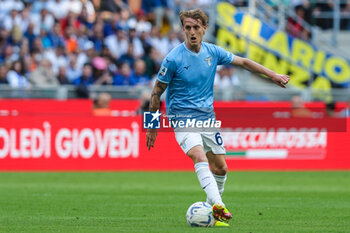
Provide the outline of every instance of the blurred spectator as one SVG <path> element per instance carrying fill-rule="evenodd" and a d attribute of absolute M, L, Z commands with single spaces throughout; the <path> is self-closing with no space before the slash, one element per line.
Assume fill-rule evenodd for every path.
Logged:
<path fill-rule="evenodd" d="M 22 22 L 22 20 L 21 16 L 16 9 L 12 9 L 10 13 L 10 14 L 5 16 L 2 23 L 4 27 L 7 31 L 11 31 L 14 25 L 20 26 Z"/>
<path fill-rule="evenodd" d="M 47 59 L 42 59 L 37 69 L 33 72 L 31 74 L 29 77 L 29 81 L 35 86 L 42 87 L 59 86 L 59 83 L 52 69 L 52 63 Z"/>
<path fill-rule="evenodd" d="M 82 6 L 82 8 L 79 17 L 78 16 L 79 21 L 86 25 L 90 28 L 89 25 L 92 25 L 95 20 L 96 16 L 94 7 L 91 1 L 89 0 L 81 0 Z"/>
<path fill-rule="evenodd" d="M 167 55 L 169 51 L 168 44 L 169 44 L 167 38 L 165 37 L 161 37 L 160 33 L 157 27 L 152 27 L 152 29 L 148 39 L 150 45 L 157 49 L 157 50 L 163 58 Z"/>
<path fill-rule="evenodd" d="M 304 27 L 305 15 L 305 10 L 303 6 L 301 5 L 297 5 L 295 8 L 295 12 L 297 17 L 296 19 L 290 18 L 288 20 L 287 26 L 286 30 L 292 35 L 299 38 L 306 40 L 309 40 L 311 37 L 311 35 L 308 29 Z"/>
<path fill-rule="evenodd" d="M 34 32 L 37 36 L 39 34 L 41 29 L 48 30 L 50 30 L 53 26 L 55 22 L 54 18 L 49 11 L 45 8 L 43 8 L 38 15 L 32 15 L 31 17 L 31 21 L 34 25 Z"/>
<path fill-rule="evenodd" d="M 0 55 L 2 58 L 2 54 L 5 48 L 8 44 L 8 38 L 9 34 L 7 30 L 5 28 L 1 28 L 0 26 Z"/>
<path fill-rule="evenodd" d="M 52 65 L 52 70 L 56 76 L 58 74 L 58 70 L 60 66 L 67 66 L 68 62 L 68 60 L 66 56 L 65 47 L 63 46 L 58 46 L 56 49 L 52 50 L 46 50 L 45 54 L 44 52 L 44 57 L 48 59 Z"/>
<path fill-rule="evenodd" d="M 129 39 L 133 47 L 133 56 L 137 58 L 139 58 L 144 55 L 144 50 L 143 45 L 141 41 L 137 35 L 136 29 L 135 28 L 131 28 L 129 31 Z"/>
<path fill-rule="evenodd" d="M 90 29 L 89 29 L 84 25 L 82 24 L 76 32 L 76 38 L 78 45 L 77 43 L 77 47 L 74 51 L 75 53 L 78 48 L 78 47 L 83 48 L 85 43 L 88 41 L 89 41 L 88 34 Z"/>
<path fill-rule="evenodd" d="M 163 24 L 164 16 L 165 16 L 172 30 L 173 28 L 174 30 L 175 17 L 174 13 L 169 7 L 168 0 L 159 0 L 155 1 L 151 0 L 143 0 L 143 4 L 145 1 L 146 5 L 144 9 L 147 12 L 153 11 L 152 12 L 155 16 L 155 26 L 159 29 L 163 28 Z"/>
<path fill-rule="evenodd" d="M 307 23 L 312 25 L 313 24 L 312 13 L 312 9 L 315 7 L 316 1 L 303 0 L 299 2 L 298 1 L 294 3 L 294 6 L 301 5 L 303 6 L 304 12 L 304 19 Z"/>
<path fill-rule="evenodd" d="M 304 103 L 301 97 L 302 96 L 293 96 L 291 100 L 292 110 L 292 117 L 305 118 L 307 118 L 312 117 L 312 113 L 310 109 L 305 108 Z"/>
<path fill-rule="evenodd" d="M 48 0 L 47 3 L 46 7 L 53 15 L 57 20 L 59 20 L 65 17 L 67 17 L 66 16 L 68 12 L 68 6 L 69 2 L 65 0 Z"/>
<path fill-rule="evenodd" d="M 40 54 L 42 56 L 44 54 L 44 50 L 41 38 L 40 37 L 36 37 L 33 42 L 31 53 L 35 52 Z"/>
<path fill-rule="evenodd" d="M 218 69 L 218 71 L 215 77 L 214 83 L 214 87 L 220 89 L 232 88 L 232 87 L 236 86 L 236 87 L 240 85 L 240 82 L 238 77 L 236 73 L 235 72 L 235 68 L 230 66 L 219 66 Z"/>
<path fill-rule="evenodd" d="M 70 84 L 69 80 L 67 76 L 67 70 L 65 66 L 61 66 L 60 68 L 59 66 L 58 76 L 57 74 L 57 79 L 59 83 L 59 84 L 63 85 Z"/>
<path fill-rule="evenodd" d="M 120 19 L 117 23 L 117 27 L 125 31 L 127 31 L 131 28 L 133 20 L 135 19 L 131 18 L 129 11 L 126 9 L 122 9 L 120 13 Z"/>
<path fill-rule="evenodd" d="M 42 59 L 42 55 L 39 53 L 34 51 L 30 53 L 30 57 L 27 62 L 28 67 L 30 68 L 27 70 L 31 72 L 37 69 L 38 65 Z"/>
<path fill-rule="evenodd" d="M 113 77 L 113 85 L 119 86 L 124 85 L 128 85 L 132 86 L 137 84 L 137 81 L 135 77 L 132 73 L 132 71 L 128 63 L 125 62 L 120 65 L 119 73 Z"/>
<path fill-rule="evenodd" d="M 85 63 L 83 67 L 83 71 L 81 76 L 73 81 L 74 84 L 78 86 L 80 85 L 87 86 L 92 85 L 94 82 L 93 73 L 93 69 L 91 64 L 89 63 Z"/>
<path fill-rule="evenodd" d="M 110 35 L 114 34 L 115 30 L 116 32 L 118 22 L 120 19 L 120 14 L 118 13 L 113 13 L 112 15 L 105 20 L 104 25 L 104 36 L 107 37 Z"/>
<path fill-rule="evenodd" d="M 160 62 L 159 59 L 160 56 L 156 49 L 153 47 L 148 47 L 146 50 L 146 55 L 143 57 L 142 58 L 145 62 L 146 66 L 146 70 L 145 72 L 148 76 L 152 78 L 154 74 L 156 74 L 158 71 Z"/>
<path fill-rule="evenodd" d="M 113 83 L 113 79 L 112 76 L 109 71 L 108 68 L 107 64 L 104 58 L 100 57 L 95 57 L 92 62 L 93 66 L 93 75 L 95 80 L 94 84 L 97 85 L 110 85 Z"/>
<path fill-rule="evenodd" d="M 77 15 L 70 11 L 69 11 L 66 17 L 62 18 L 60 21 L 61 30 L 64 34 L 64 35 L 67 39 L 66 31 L 67 27 L 72 27 L 71 31 L 69 32 L 74 33 L 75 31 L 75 30 L 79 28 L 81 23 L 80 22 L 77 17 Z M 67 1 L 69 0 L 65 0 Z"/>
<path fill-rule="evenodd" d="M 143 32 L 147 32 L 148 33 L 150 32 L 152 28 L 152 24 L 148 21 L 147 22 L 147 17 L 145 12 L 143 10 L 139 10 L 136 15 L 137 19 L 137 21 L 135 27 L 137 33 L 140 34 Z"/>
<path fill-rule="evenodd" d="M 65 46 L 67 50 L 67 52 L 71 53 L 76 51 L 76 50 L 78 46 L 78 40 L 77 36 L 75 32 L 75 29 L 71 26 L 67 26 L 65 32 Z"/>
<path fill-rule="evenodd" d="M 30 86 L 27 78 L 40 77 L 33 80 L 35 85 L 48 83 L 54 85 L 69 83 L 85 87 L 90 84 L 105 85 L 147 85 L 149 81 L 158 71 L 162 58 L 172 49 L 180 43 L 178 35 L 172 29 L 174 22 L 172 18 L 174 13 L 183 1 L 172 2 L 167 0 L 146 0 L 142 2 L 149 6 L 148 11 L 140 9 L 140 3 L 123 0 L 30 0 L 0 0 L 0 63 L 4 64 L 9 70 L 6 74 L 6 79 L 12 86 Z M 87 63 L 93 64 L 91 78 L 84 76 L 82 71 L 89 69 L 83 65 Z M 95 58 L 102 59 L 104 64 L 102 69 L 93 62 Z M 48 59 L 51 64 L 51 73 L 49 76 L 44 64 Z M 82 89 L 81 95 L 87 97 L 87 93 Z M 198 2 L 204 2 L 212 0 L 201 0 Z M 121 78 L 117 83 L 116 76 Z M 126 61 L 130 65 L 123 65 Z M 55 80 L 58 82 L 52 82 L 48 80 Z M 152 23 L 157 25 L 152 28 Z M 21 65 L 16 61 L 20 60 Z M 100 12 L 104 10 L 109 12 Z"/>
<path fill-rule="evenodd" d="M 29 23 L 27 30 L 24 34 L 24 38 L 25 37 L 28 39 L 29 43 L 30 52 L 31 51 L 33 51 L 34 43 L 35 38 L 36 40 L 37 35 L 34 34 L 34 25 L 33 23 Z"/>
<path fill-rule="evenodd" d="M 94 43 L 94 47 L 96 51 L 96 52 L 100 53 L 102 50 L 102 49 L 104 42 L 103 27 L 102 23 L 96 23 L 94 26 L 93 31 L 93 33 L 90 37 L 89 35 L 89 40 L 93 42 Z"/>
<path fill-rule="evenodd" d="M 105 38 L 104 42 L 110 51 L 114 58 L 119 59 L 121 55 L 125 54 L 126 53 L 128 48 L 128 44 L 129 44 L 124 31 L 119 28 L 118 28 L 115 33 Z"/>
<path fill-rule="evenodd" d="M 181 43 L 179 39 L 177 37 L 176 33 L 174 31 L 170 31 L 168 37 L 168 44 L 169 42 L 168 50 L 170 51 L 176 47 Z"/>
<path fill-rule="evenodd" d="M 77 61 L 77 55 L 75 54 L 70 54 L 69 58 L 69 62 L 66 69 L 66 76 L 69 83 L 73 83 L 74 80 L 81 76 L 82 72 L 81 73 L 81 69 L 78 68 Z"/>
<path fill-rule="evenodd" d="M 20 14 L 21 14 L 21 25 L 19 25 L 21 28 L 22 32 L 25 32 L 28 28 L 28 26 L 31 21 L 31 5 L 29 4 L 26 6 L 25 7 Z"/>
<path fill-rule="evenodd" d="M 25 76 L 25 72 L 24 67 L 23 60 L 16 60 L 18 61 L 14 61 L 10 71 L 7 74 L 7 79 L 9 83 L 10 86 L 16 88 L 25 88 L 30 86 L 30 84 L 28 80 Z"/>
<path fill-rule="evenodd" d="M 46 30 L 42 28 L 40 31 L 40 35 L 39 35 L 42 41 L 42 43 L 44 50 L 45 50 L 52 47 L 52 44 L 48 34 Z"/>
<path fill-rule="evenodd" d="M 32 60 L 34 59 L 29 55 L 31 54 L 26 54 L 23 56 L 21 56 L 23 61 L 25 73 L 26 76 L 29 76 L 31 73 L 32 72 L 37 69 L 37 62 Z"/>
<path fill-rule="evenodd" d="M 46 0 L 35 0 L 37 1 L 32 1 L 32 13 L 34 14 L 38 14 L 40 13 L 42 9 L 44 9 L 46 2 Z"/>
<path fill-rule="evenodd" d="M 122 55 L 119 59 L 119 63 L 125 63 L 125 62 L 129 64 L 130 67 L 133 67 L 135 61 L 134 54 L 134 48 L 132 44 L 131 43 L 128 45 L 128 49 L 126 53 Z"/>
<path fill-rule="evenodd" d="M 103 0 L 105 1 L 101 1 L 101 10 L 106 11 L 117 12 L 119 13 L 122 9 L 126 9 L 128 6 L 122 1 L 124 0 Z"/>
<path fill-rule="evenodd" d="M 103 57 L 107 65 L 107 70 L 108 68 L 109 73 L 113 75 L 117 73 L 118 69 L 117 65 L 116 64 L 111 56 L 108 56 L 104 55 Z"/>
<path fill-rule="evenodd" d="M 17 25 L 14 25 L 11 31 L 9 39 L 9 43 L 18 48 L 19 48 L 22 42 L 23 36 L 21 28 Z"/>
<path fill-rule="evenodd" d="M 1 61 L 5 63 L 6 64 L 10 64 L 16 60 L 20 59 L 19 58 L 18 54 L 15 53 L 14 50 L 13 46 L 10 44 L 8 44 L 4 49 L 3 54 L 1 56 Z"/>
<path fill-rule="evenodd" d="M 4 64 L 0 64 L 0 84 L 9 84 L 8 80 L 7 79 L 7 74 L 8 70 L 6 66 Z"/>
<path fill-rule="evenodd" d="M 55 23 L 52 29 L 52 31 L 53 32 L 49 33 L 49 38 L 51 42 L 51 46 L 55 48 L 59 46 L 65 46 L 65 43 L 64 38 L 60 30 L 60 25 L 59 23 Z"/>
<path fill-rule="evenodd" d="M 93 111 L 92 112 L 94 116 L 111 116 L 112 114 L 112 112 L 110 108 L 110 104 L 111 98 L 110 94 L 106 93 L 102 93 L 98 95 L 98 96 L 94 101 L 93 107 Z"/>
<path fill-rule="evenodd" d="M 15 10 L 19 11 L 23 9 L 23 5 L 22 1 L 16 0 L 4 0 L 0 1 L 0 19 L 3 20 L 5 16 L 9 14 L 12 9 L 17 9 Z"/>
<path fill-rule="evenodd" d="M 73 14 L 77 15 L 81 12 L 82 8 L 82 2 L 79 0 L 66 0 L 68 3 L 68 11 L 73 13 Z"/>
<path fill-rule="evenodd" d="M 76 92 L 78 97 L 81 98 L 87 98 L 89 97 L 89 93 L 88 86 L 92 85 L 94 83 L 93 70 L 92 66 L 90 63 L 86 63 L 83 67 L 83 71 L 81 76 L 73 81 L 73 83 L 76 87 Z"/>
<path fill-rule="evenodd" d="M 26 38 L 22 38 L 21 43 L 19 50 L 19 56 L 23 58 L 28 57 L 30 57 L 30 52 L 28 39 Z M 31 71 L 29 68 L 28 71 Z"/>
<path fill-rule="evenodd" d="M 135 61 L 134 66 L 134 77 L 136 80 L 137 85 L 148 85 L 150 81 L 150 77 L 145 73 L 146 69 L 146 65 L 144 61 L 140 59 L 139 59 Z"/>
<path fill-rule="evenodd" d="M 92 62 L 92 60 L 96 55 L 96 53 L 93 42 L 89 41 L 88 41 L 84 44 L 82 52 L 79 47 L 78 47 L 76 51 L 75 51 L 77 55 L 77 69 L 83 69 L 83 65 L 86 63 L 88 63 Z"/>
<path fill-rule="evenodd" d="M 145 52 L 146 54 L 149 49 L 150 49 L 151 45 L 148 39 L 149 34 L 146 32 L 142 32 L 140 35 L 140 40 L 142 44 L 143 48 Z"/>
<path fill-rule="evenodd" d="M 101 11 L 101 0 L 91 0 L 92 3 L 96 11 Z"/>

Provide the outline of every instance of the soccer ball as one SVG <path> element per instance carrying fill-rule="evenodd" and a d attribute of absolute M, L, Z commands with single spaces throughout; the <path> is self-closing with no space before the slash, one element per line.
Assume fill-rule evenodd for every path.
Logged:
<path fill-rule="evenodd" d="M 215 221 L 214 217 L 212 214 L 212 206 L 209 204 L 205 202 L 196 202 L 189 207 L 186 214 L 186 218 L 189 225 L 193 227 L 210 227 L 214 225 Z"/>

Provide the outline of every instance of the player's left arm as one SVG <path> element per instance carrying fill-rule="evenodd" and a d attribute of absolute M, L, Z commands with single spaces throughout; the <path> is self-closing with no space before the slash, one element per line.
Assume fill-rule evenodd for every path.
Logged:
<path fill-rule="evenodd" d="M 245 69 L 249 71 L 254 73 L 263 74 L 269 77 L 275 83 L 280 86 L 284 88 L 286 88 L 285 84 L 286 85 L 289 81 L 289 79 L 290 79 L 288 75 L 279 74 L 249 59 L 237 56 L 235 56 L 233 62 L 230 64 L 240 66 Z"/>

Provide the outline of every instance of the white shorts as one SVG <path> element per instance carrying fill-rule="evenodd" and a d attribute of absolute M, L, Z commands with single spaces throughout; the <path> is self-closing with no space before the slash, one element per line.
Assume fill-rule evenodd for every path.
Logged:
<path fill-rule="evenodd" d="M 226 150 L 225 149 L 223 140 L 221 135 L 220 132 L 176 132 L 175 130 L 175 136 L 178 143 L 184 152 L 187 154 L 188 151 L 195 146 L 199 145 L 202 146 L 205 152 L 206 153 L 210 151 L 214 154 L 226 154 Z"/>

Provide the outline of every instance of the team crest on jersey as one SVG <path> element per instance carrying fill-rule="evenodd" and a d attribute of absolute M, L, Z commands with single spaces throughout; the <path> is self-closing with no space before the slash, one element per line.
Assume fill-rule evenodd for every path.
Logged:
<path fill-rule="evenodd" d="M 211 60 L 213 57 L 212 56 L 210 57 L 205 59 L 208 63 L 209 66 L 211 66 Z"/>
<path fill-rule="evenodd" d="M 163 66 L 162 66 L 160 70 L 160 75 L 165 76 L 167 72 L 167 68 Z"/>

